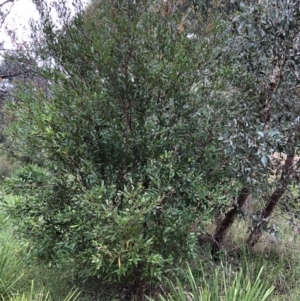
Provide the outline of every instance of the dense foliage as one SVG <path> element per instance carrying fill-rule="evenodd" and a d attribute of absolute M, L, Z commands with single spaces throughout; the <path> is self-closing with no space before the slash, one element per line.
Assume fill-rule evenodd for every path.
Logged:
<path fill-rule="evenodd" d="M 70 260 L 77 264 L 79 276 L 86 278 L 92 276 L 101 277 L 102 281 L 125 281 L 133 285 L 161 280 L 163 276 L 174 273 L 184 261 L 196 255 L 197 230 L 212 215 L 212 200 L 222 202 L 223 197 L 216 184 L 220 181 L 225 182 L 221 189 L 230 189 L 230 178 L 224 180 L 224 157 L 218 148 L 219 140 L 211 141 L 215 134 L 210 125 L 210 120 L 217 114 L 206 100 L 214 82 L 207 84 L 205 70 L 215 65 L 214 59 L 208 39 L 191 39 L 179 27 L 183 19 L 183 14 L 170 14 L 157 3 L 150 1 L 111 1 L 101 2 L 97 1 L 86 11 L 65 24 L 63 30 L 58 32 L 46 14 L 42 20 L 45 43 L 39 51 L 46 58 L 44 66 L 39 70 L 50 83 L 49 88 L 26 85 L 20 88 L 11 107 L 16 122 L 11 129 L 23 154 L 33 157 L 33 161 L 44 167 L 46 180 L 39 181 L 40 172 L 29 167 L 7 182 L 7 190 L 23 195 L 13 213 L 22 218 L 24 232 L 33 242 L 40 255 L 49 261 Z M 221 30 L 221 26 L 216 23 L 214 31 Z M 32 180 L 36 175 L 36 183 L 32 186 Z"/>
<path fill-rule="evenodd" d="M 210 219 L 233 198 L 234 207 L 220 224 L 215 233 L 216 250 L 220 249 L 224 235 L 250 194 L 258 200 L 265 200 L 266 205 L 256 222 L 249 240 L 252 244 L 257 241 L 272 212 L 292 180 L 296 181 L 295 161 L 299 136 L 299 2 L 274 0 L 222 3 L 218 1 L 154 1 L 110 0 L 106 1 L 92 1 L 85 10 L 80 10 L 71 18 L 65 5 L 56 5 L 60 24 L 53 20 L 47 3 L 36 3 L 41 17 L 40 23 L 33 24 L 33 40 L 31 58 L 23 57 L 23 61 L 37 60 L 31 67 L 34 77 L 16 88 L 13 101 L 7 106 L 12 122 L 8 133 L 14 142 L 12 148 L 33 163 L 18 171 L 5 182 L 6 192 L 20 195 L 20 200 L 8 208 L 21 224 L 19 231 L 32 242 L 39 256 L 49 262 L 71 262 L 76 266 L 78 275 L 84 279 L 95 277 L 108 282 L 125 283 L 137 288 L 146 283 L 157 283 L 165 276 L 176 274 L 184 262 L 197 256 L 197 236 L 206 221 Z M 287 154 L 285 162 L 271 158 L 275 152 Z M 274 170 L 282 176 L 270 178 Z"/>

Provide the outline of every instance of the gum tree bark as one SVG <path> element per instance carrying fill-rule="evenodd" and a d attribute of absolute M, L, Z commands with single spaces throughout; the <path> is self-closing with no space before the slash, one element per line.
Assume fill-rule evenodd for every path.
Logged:
<path fill-rule="evenodd" d="M 268 223 L 269 219 L 273 212 L 280 199 L 285 192 L 288 186 L 291 177 L 293 173 L 293 170 L 295 158 L 295 154 L 287 155 L 285 162 L 282 168 L 282 174 L 280 180 L 279 186 L 273 193 L 270 197 L 268 202 L 261 214 L 261 218 L 259 223 L 254 227 L 249 236 L 246 242 L 247 245 L 251 247 L 255 246 L 262 234 L 262 229 L 264 229 Z"/>
<path fill-rule="evenodd" d="M 231 210 L 226 213 L 224 218 L 220 224 L 218 225 L 212 238 L 211 251 L 212 257 L 217 260 L 217 254 L 221 249 L 223 244 L 224 238 L 226 233 L 233 223 L 237 215 L 240 211 L 240 210 L 244 205 L 250 193 L 250 192 L 249 188 L 245 186 L 241 190 L 240 194 L 239 194 L 237 202 Z"/>

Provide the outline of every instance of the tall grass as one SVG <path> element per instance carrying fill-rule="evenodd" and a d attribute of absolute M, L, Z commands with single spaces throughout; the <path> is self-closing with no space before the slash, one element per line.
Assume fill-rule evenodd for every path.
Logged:
<path fill-rule="evenodd" d="M 22 277 L 23 272 L 23 267 L 24 263 L 21 255 L 23 247 L 15 242 L 12 236 L 12 226 L 9 219 L 4 213 L 0 211 L 0 227 L 2 231 L 0 231 L 0 296 L 6 296 L 12 289 L 15 285 Z"/>
<path fill-rule="evenodd" d="M 6 243 L 0 247 L 0 295 L 4 296 L 8 294 L 15 284 L 21 279 L 22 275 L 23 264 L 22 259 L 17 257 L 15 252 L 19 252 L 17 246 L 13 243 Z"/>
<path fill-rule="evenodd" d="M 21 294 L 17 293 L 11 294 L 7 300 L 10 301 L 52 301 L 52 299 L 50 296 L 49 292 L 40 291 L 36 290 L 34 286 L 34 282 L 32 280 L 31 288 L 29 293 L 23 293 Z M 78 289 L 72 289 L 67 295 L 65 298 L 61 299 L 63 301 L 74 301 L 78 298 L 79 294 Z"/>
<path fill-rule="evenodd" d="M 13 222 L 3 209 L 0 201 L 0 300 L 7 301 L 49 301 L 53 300 L 58 301 L 73 301 L 77 299 L 79 295 L 79 290 L 70 288 L 73 286 L 67 280 L 68 273 L 62 275 L 61 271 L 55 271 L 44 266 L 42 267 L 35 261 L 31 257 L 28 245 L 23 242 L 18 240 L 14 235 L 14 229 Z M 18 196 L 8 195 L 4 195 L 1 200 L 7 205 L 14 205 L 18 200 Z M 28 263 L 28 258 L 32 259 Z"/>
<path fill-rule="evenodd" d="M 228 274 L 224 269 L 220 276 L 220 269 L 217 268 L 211 282 L 210 282 L 204 278 L 196 280 L 189 266 L 187 266 L 186 274 L 186 278 L 188 282 L 188 286 L 187 290 L 178 278 L 175 283 L 168 281 L 168 286 L 169 292 L 159 296 L 158 301 L 263 301 L 270 300 L 274 287 L 269 280 L 264 279 L 262 276 L 264 267 L 261 267 L 256 276 L 255 279 L 251 279 L 251 275 L 247 275 L 243 269 L 236 273 L 232 280 L 228 278 Z M 151 298 L 146 298 L 150 301 L 155 301 Z"/>

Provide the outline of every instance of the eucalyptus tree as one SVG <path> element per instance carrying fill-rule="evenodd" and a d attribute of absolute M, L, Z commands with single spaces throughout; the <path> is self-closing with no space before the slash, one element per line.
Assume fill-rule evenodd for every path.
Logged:
<path fill-rule="evenodd" d="M 267 1 L 249 1 L 249 3 L 240 2 L 238 10 L 232 20 L 232 30 L 234 34 L 230 43 L 227 59 L 235 64 L 234 73 L 231 83 L 232 96 L 239 100 L 232 109 L 236 112 L 231 121 L 227 130 L 220 139 L 227 145 L 226 150 L 233 158 L 233 166 L 238 174 L 246 180 L 245 185 L 241 192 L 245 196 L 252 192 L 254 197 L 265 202 L 265 206 L 257 223 L 247 241 L 248 244 L 253 246 L 258 240 L 261 235 L 261 229 L 266 228 L 270 216 L 293 178 L 299 135 L 299 124 L 300 108 L 298 99 L 299 95 L 299 27 L 300 23 L 299 1 L 265 0 Z M 281 169 L 281 176 L 275 180 L 270 182 L 270 177 L 273 170 L 279 166 L 280 162 L 271 159 L 274 152 L 287 153 L 287 158 Z M 213 245 L 213 253 L 219 250 L 224 234 L 227 228 L 226 217 L 220 227 L 216 229 Z M 246 198 L 238 198 L 234 210 L 235 214 L 241 209 Z"/>

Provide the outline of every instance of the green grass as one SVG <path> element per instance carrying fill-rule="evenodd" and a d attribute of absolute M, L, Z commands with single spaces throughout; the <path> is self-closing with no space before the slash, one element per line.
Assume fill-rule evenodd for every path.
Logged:
<path fill-rule="evenodd" d="M 283 301 L 287 300 L 292 301 L 300 300 L 300 240 L 298 228 L 292 227 L 288 221 L 291 217 L 287 214 L 282 212 L 281 213 L 279 207 L 278 210 L 271 219 L 269 223 L 269 227 L 275 224 L 278 229 L 278 239 L 266 232 L 263 235 L 253 250 L 251 250 L 249 261 L 255 261 L 261 258 L 268 267 L 267 273 L 271 271 L 280 265 L 282 265 L 282 269 L 280 269 L 278 276 L 274 282 L 274 291 L 272 296 L 272 300 L 277 301 Z M 248 230 L 250 226 L 250 221 L 247 219 L 243 220 L 237 221 L 227 235 L 225 242 L 226 257 L 228 262 L 236 266 L 240 265 L 240 260 L 236 254 L 238 253 L 239 247 L 245 240 L 249 234 Z M 297 224 L 298 220 L 293 221 Z"/>
<path fill-rule="evenodd" d="M 168 293 L 160 294 L 158 298 L 159 301 L 224 301 L 263 301 L 270 300 L 274 288 L 271 283 L 270 280 L 262 277 L 264 267 L 261 266 L 256 276 L 252 279 L 250 275 L 245 274 L 245 270 L 241 270 L 234 275 L 232 280 L 228 279 L 228 274 L 223 270 L 220 278 L 219 269 L 216 269 L 210 284 L 204 277 L 201 279 L 196 279 L 189 266 L 188 265 L 186 273 L 186 278 L 188 281 L 188 288 L 185 288 L 184 284 L 179 280 L 175 282 L 168 281 Z M 149 301 L 155 301 L 151 298 L 148 298 Z"/>
<path fill-rule="evenodd" d="M 40 263 L 32 258 L 30 249 L 27 243 L 20 241 L 14 234 L 14 225 L 12 220 L 4 212 L 0 210 L 0 299 L 14 301 L 22 300 L 23 301 L 47 301 L 56 300 L 69 301 L 77 299 L 80 293 L 78 289 L 74 289 L 74 285 L 72 282 L 71 273 L 57 269 L 52 269 L 44 266 Z M 17 202 L 17 198 L 13 196 L 5 196 L 4 200 L 9 203 Z"/>
<path fill-rule="evenodd" d="M 57 299 L 52 299 L 49 293 L 44 291 L 39 291 L 35 289 L 34 282 L 32 282 L 30 291 L 29 292 L 17 293 L 11 293 L 6 300 L 13 301 L 50 301 L 55 300 Z M 60 300 L 67 301 L 75 300 L 78 298 L 80 294 L 77 289 L 72 289 L 65 298 L 64 298 Z"/>

